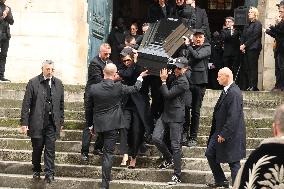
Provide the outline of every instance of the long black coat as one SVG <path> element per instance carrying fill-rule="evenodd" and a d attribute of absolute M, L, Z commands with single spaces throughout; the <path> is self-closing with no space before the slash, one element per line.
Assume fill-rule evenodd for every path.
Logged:
<path fill-rule="evenodd" d="M 148 96 L 147 96 L 140 91 L 137 93 L 133 93 L 128 95 L 123 98 L 122 103 L 122 108 L 128 108 L 124 106 L 127 104 L 127 101 L 131 100 L 134 104 L 137 110 L 137 112 L 145 128 L 153 128 L 153 125 L 150 113 L 150 109 L 148 101 Z M 118 71 L 120 76 L 123 80 L 122 83 L 131 86 L 135 84 L 137 78 L 140 74 L 143 68 L 135 64 L 130 67 L 126 67 L 122 62 L 119 66 Z"/>
<path fill-rule="evenodd" d="M 182 75 L 175 79 L 170 85 L 169 90 L 167 86 L 168 85 L 163 84 L 160 89 L 162 94 L 164 98 L 164 110 L 161 116 L 161 119 L 165 122 L 169 123 L 170 122 L 183 123 L 185 118 L 185 95 L 187 90 L 189 90 L 189 84 L 188 80 L 185 75 Z"/>
<path fill-rule="evenodd" d="M 226 95 L 222 98 L 219 99 L 214 108 L 212 124 L 209 140 L 217 140 L 217 138 L 210 137 L 214 134 L 222 136 L 226 140 L 222 143 L 216 142 L 216 159 L 217 163 L 229 163 L 238 161 L 245 158 L 246 150 L 246 133 L 244 121 L 243 106 L 243 98 L 240 89 L 234 82 L 229 88 Z"/>
<path fill-rule="evenodd" d="M 121 107 L 121 101 L 124 95 L 129 95 L 127 94 L 138 92 L 142 85 L 142 81 L 137 81 L 134 86 L 130 86 L 124 85 L 120 82 L 114 82 L 113 80 L 105 79 L 99 83 L 91 85 L 90 89 L 90 93 L 88 101 L 90 102 L 86 107 L 86 116 L 87 124 L 89 127 L 93 125 L 96 132 L 103 132 L 117 129 L 124 128 L 124 122 L 123 115 Z"/>
<path fill-rule="evenodd" d="M 26 87 L 26 91 L 23 100 L 21 114 L 21 118 L 20 122 L 22 126 L 28 126 L 29 130 L 28 131 L 28 135 L 32 138 L 42 138 L 42 132 L 44 124 L 45 107 L 47 95 L 44 78 L 42 74 L 41 74 L 29 80 L 29 81 Z M 52 84 L 51 90 L 52 106 L 52 115 L 54 123 L 56 127 L 56 136 L 59 137 L 61 126 L 63 126 L 64 120 L 64 89 L 62 81 L 53 76 L 51 80 Z"/>

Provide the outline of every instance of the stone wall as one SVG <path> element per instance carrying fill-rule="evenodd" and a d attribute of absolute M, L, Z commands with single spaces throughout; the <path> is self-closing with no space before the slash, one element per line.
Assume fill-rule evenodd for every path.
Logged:
<path fill-rule="evenodd" d="M 46 59 L 52 59 L 55 63 L 55 75 L 61 79 L 67 84 L 84 84 L 86 79 L 87 58 L 88 46 L 87 4 L 86 0 L 51 0 L 47 1 L 39 0 L 9 0 L 5 3 L 11 7 L 15 22 L 11 27 L 11 31 L 12 37 L 10 41 L 10 46 L 7 60 L 5 76 L 13 82 L 26 82 L 32 77 L 41 73 L 41 63 Z"/>
<path fill-rule="evenodd" d="M 262 85 L 264 89 L 269 90 L 273 88 L 275 83 L 275 62 L 273 52 L 273 43 L 274 39 L 269 36 L 270 35 L 264 34 L 263 37 L 263 69 L 262 76 L 263 78 Z M 277 6 L 275 5 L 280 2 L 278 1 L 280 0 L 259 0 L 259 5 L 264 8 L 262 22 L 264 28 L 268 28 L 270 24 L 271 25 L 275 25 L 275 17 L 279 15 Z"/>

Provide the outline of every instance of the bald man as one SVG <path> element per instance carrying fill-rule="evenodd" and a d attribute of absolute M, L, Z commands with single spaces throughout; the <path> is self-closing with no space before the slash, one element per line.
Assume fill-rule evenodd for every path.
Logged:
<path fill-rule="evenodd" d="M 284 162 L 283 164 L 284 156 L 284 104 L 276 109 L 272 126 L 272 129 L 274 137 L 263 140 L 258 148 L 257 148 L 251 153 L 246 162 L 239 171 L 233 188 L 236 189 L 249 187 L 248 183 L 252 184 L 255 188 L 283 188 L 283 179 L 276 179 L 275 175 L 279 175 L 279 177 L 283 176 L 283 170 Z M 253 175 L 257 175 L 257 177 L 251 176 L 251 171 Z M 271 178 L 269 175 L 273 175 Z"/>
<path fill-rule="evenodd" d="M 245 158 L 246 152 L 246 135 L 244 122 L 243 105 L 243 98 L 241 92 L 239 88 L 233 81 L 233 76 L 232 71 L 226 67 L 219 70 L 217 79 L 220 85 L 225 86 L 215 106 L 213 116 L 212 124 L 207 149 L 205 154 L 207 158 L 210 167 L 212 171 L 215 182 L 206 185 L 212 188 L 220 187 L 229 188 L 229 182 L 225 176 L 223 171 L 219 163 L 228 163 L 230 167 L 231 172 L 232 182 L 233 183 L 236 177 L 238 171 L 240 167 L 240 160 Z"/>
<path fill-rule="evenodd" d="M 122 111 L 120 106 L 122 97 L 125 95 L 138 92 L 142 85 L 143 77 L 147 75 L 147 71 L 142 72 L 138 78 L 134 86 L 130 86 L 124 85 L 120 82 L 115 82 L 119 77 L 117 73 L 117 68 L 115 64 L 111 63 L 105 65 L 103 72 L 104 78 L 100 83 L 91 85 L 88 98 L 88 103 L 86 107 L 86 123 L 89 128 L 94 124 L 94 129 L 97 133 L 101 135 L 103 140 L 103 151 L 102 174 L 102 183 L 101 188 L 105 189 L 109 188 L 110 177 L 114 154 L 115 144 L 117 140 L 118 132 L 119 129 L 124 128 L 125 124 L 124 123 Z"/>

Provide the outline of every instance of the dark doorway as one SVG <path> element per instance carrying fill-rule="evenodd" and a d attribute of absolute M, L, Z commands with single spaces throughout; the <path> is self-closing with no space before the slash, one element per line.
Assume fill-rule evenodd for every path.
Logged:
<path fill-rule="evenodd" d="M 246 0 L 196 0 L 197 6 L 198 6 L 206 10 L 208 17 L 211 32 L 217 31 L 221 30 L 224 23 L 224 18 L 228 16 L 234 16 L 234 9 L 239 6 L 243 6 Z M 113 0 L 113 16 L 114 20 L 119 17 L 123 17 L 128 25 L 133 22 L 137 22 L 140 26 L 147 20 L 148 8 L 152 4 L 154 0 Z M 168 0 L 168 3 L 172 5 L 175 4 L 175 0 Z"/>

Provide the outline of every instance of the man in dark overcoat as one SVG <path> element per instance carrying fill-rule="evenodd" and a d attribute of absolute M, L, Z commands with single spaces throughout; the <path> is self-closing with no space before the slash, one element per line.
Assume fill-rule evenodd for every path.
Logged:
<path fill-rule="evenodd" d="M 233 76 L 232 71 L 226 67 L 219 70 L 217 79 L 220 85 L 224 86 L 223 91 L 216 104 L 214 109 L 211 130 L 205 155 L 206 155 L 209 165 L 212 171 L 215 182 L 207 185 L 212 188 L 221 187 L 229 188 L 229 183 L 225 176 L 223 171 L 219 163 L 228 163 L 230 167 L 231 172 L 232 182 L 234 182 L 238 171 L 240 167 L 240 159 L 245 158 L 246 152 L 246 135 L 244 122 L 243 105 L 243 98 L 241 92 L 239 88 L 233 81 Z"/>
<path fill-rule="evenodd" d="M 41 156 L 44 148 L 45 181 L 49 183 L 54 180 L 54 172 L 55 166 L 54 162 L 55 158 L 55 142 L 57 137 L 59 137 L 60 131 L 64 121 L 64 90 L 62 82 L 60 80 L 53 76 L 54 70 L 54 63 L 50 59 L 43 62 L 41 74 L 33 78 L 28 82 L 22 105 L 21 117 L 20 121 L 22 132 L 27 133 L 31 138 L 32 146 L 33 150 L 32 154 L 33 174 L 33 179 L 39 179 L 41 170 Z"/>
<path fill-rule="evenodd" d="M 113 63 L 108 63 L 105 67 L 103 71 L 104 75 L 104 79 L 98 84 L 93 84 L 90 88 L 90 94 L 88 97 L 88 101 L 90 102 L 86 108 L 86 119 L 88 127 L 94 125 L 94 130 L 102 136 L 103 142 L 103 151 L 102 174 L 102 183 L 101 188 L 105 189 L 109 189 L 109 183 L 111 179 L 111 171 L 114 155 L 115 146 L 117 139 L 118 134 L 118 130 L 124 127 L 124 120 L 123 113 L 121 107 L 121 100 L 123 96 L 132 93 L 138 92 L 142 85 L 142 77 L 146 75 L 146 71 L 141 73 L 136 82 L 134 86 L 130 86 L 124 85 L 120 82 L 114 82 L 118 79 L 117 68 Z"/>
<path fill-rule="evenodd" d="M 103 70 L 106 64 L 111 63 L 113 62 L 109 59 L 111 52 L 111 48 L 109 44 L 108 43 L 104 43 L 100 45 L 99 54 L 92 59 L 88 67 L 88 77 L 84 95 L 84 105 L 86 108 L 89 104 L 88 99 L 90 87 L 92 84 L 96 84 L 102 81 L 103 79 Z M 91 131 L 93 127 L 94 126 L 90 126 L 90 129 L 86 124 L 83 130 L 82 139 L 82 147 L 81 152 L 82 156 L 81 157 L 82 161 L 88 161 L 88 157 L 90 144 L 91 140 Z M 103 142 L 100 135 L 97 135 L 96 141 L 94 145 L 94 154 L 97 155 L 102 155 L 102 148 Z M 88 121 L 86 117 L 86 122 L 89 122 Z"/>

